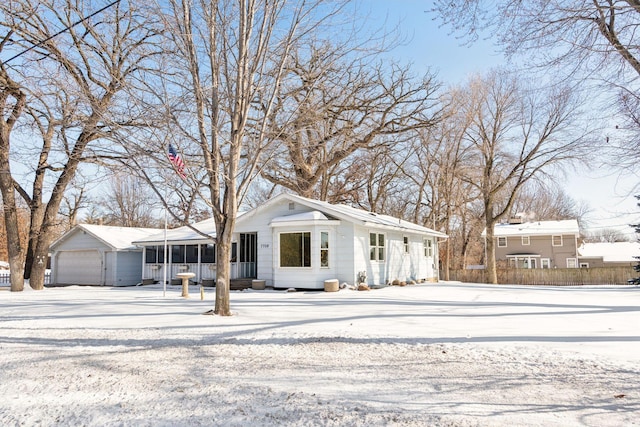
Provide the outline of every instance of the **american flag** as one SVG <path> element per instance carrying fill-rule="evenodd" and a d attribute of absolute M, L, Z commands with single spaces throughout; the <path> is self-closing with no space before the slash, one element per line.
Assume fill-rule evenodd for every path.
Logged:
<path fill-rule="evenodd" d="M 184 173 L 185 165 L 181 157 L 177 152 L 174 147 L 170 144 L 168 148 L 168 157 L 170 161 L 174 166 L 174 167 L 177 172 L 182 178 L 186 178 L 186 174 Z"/>

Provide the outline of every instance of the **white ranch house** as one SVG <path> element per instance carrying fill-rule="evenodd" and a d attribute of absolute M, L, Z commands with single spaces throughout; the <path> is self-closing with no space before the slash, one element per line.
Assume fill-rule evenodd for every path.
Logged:
<path fill-rule="evenodd" d="M 351 284 L 356 283 L 360 273 L 365 271 L 367 284 L 371 286 L 386 284 L 395 280 L 438 281 L 438 240 L 447 238 L 445 234 L 396 218 L 366 211 L 343 205 L 337 205 L 288 194 L 282 194 L 269 200 L 262 205 L 238 217 L 233 235 L 232 260 L 232 279 L 263 279 L 268 287 L 281 288 L 323 289 L 324 281 L 334 279 Z M 195 274 L 193 281 L 207 285 L 213 284 L 216 270 L 215 231 L 213 220 L 207 220 L 193 225 L 201 232 L 185 227 L 167 231 L 167 278 L 175 279 L 177 273 L 189 271 Z M 165 232 L 132 242 L 144 248 L 142 282 L 163 281 Z"/>

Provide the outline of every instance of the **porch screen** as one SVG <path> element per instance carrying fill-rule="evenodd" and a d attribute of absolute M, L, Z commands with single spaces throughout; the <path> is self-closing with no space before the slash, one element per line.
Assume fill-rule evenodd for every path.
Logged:
<path fill-rule="evenodd" d="M 311 267 L 311 242 L 310 232 L 299 232 L 297 233 L 280 233 L 280 267 Z"/>
<path fill-rule="evenodd" d="M 145 246 L 145 263 L 149 264 L 164 263 L 164 250 L 165 250 L 164 246 Z"/>

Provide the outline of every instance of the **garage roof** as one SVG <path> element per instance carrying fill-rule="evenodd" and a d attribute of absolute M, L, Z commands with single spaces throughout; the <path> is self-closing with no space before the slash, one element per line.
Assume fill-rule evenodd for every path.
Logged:
<path fill-rule="evenodd" d="M 51 245 L 51 249 L 55 249 L 55 247 L 75 234 L 80 232 L 84 232 L 89 234 L 103 243 L 115 250 L 133 250 L 138 248 L 131 243 L 136 240 L 142 239 L 158 233 L 160 230 L 156 228 L 122 227 L 87 224 L 78 224 L 72 229 L 57 240 Z"/>

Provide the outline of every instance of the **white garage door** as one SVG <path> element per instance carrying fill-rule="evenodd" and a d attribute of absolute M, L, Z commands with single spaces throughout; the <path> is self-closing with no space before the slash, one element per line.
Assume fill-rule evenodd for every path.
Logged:
<path fill-rule="evenodd" d="M 58 254 L 58 270 L 56 276 L 57 283 L 62 284 L 71 284 L 98 285 L 102 284 L 101 280 L 102 274 L 102 260 L 99 252 L 91 250 L 85 250 L 81 251 L 63 251 Z"/>

